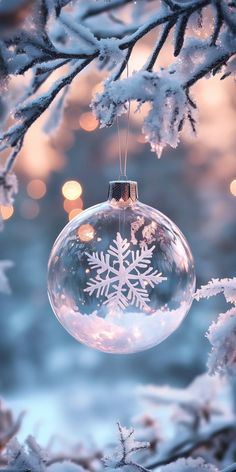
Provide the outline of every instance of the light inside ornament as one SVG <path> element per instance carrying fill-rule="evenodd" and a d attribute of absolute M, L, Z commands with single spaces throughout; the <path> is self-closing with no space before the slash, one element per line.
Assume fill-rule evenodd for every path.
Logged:
<path fill-rule="evenodd" d="M 84 211 L 68 223 L 56 240 L 49 259 L 48 278 L 48 294 L 53 309 L 58 319 L 67 331 L 79 341 L 91 347 L 105 352 L 125 354 L 141 351 L 157 345 L 169 336 L 180 325 L 190 308 L 195 287 L 195 278 L 193 258 L 186 240 L 181 232 L 171 220 L 157 210 L 142 203 L 137 198 L 137 183 L 130 181 L 117 181 L 110 183 L 108 200 Z"/>
<path fill-rule="evenodd" d="M 78 237 L 81 241 L 87 242 L 92 240 L 93 239 L 95 234 L 95 230 L 93 226 L 90 224 L 82 224 L 78 229 L 77 233 Z"/>

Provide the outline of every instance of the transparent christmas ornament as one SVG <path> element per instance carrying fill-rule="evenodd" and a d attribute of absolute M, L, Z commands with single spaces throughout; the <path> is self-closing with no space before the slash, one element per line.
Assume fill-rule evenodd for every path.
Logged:
<path fill-rule="evenodd" d="M 91 347 L 105 352 L 122 354 L 138 352 L 152 347 L 160 343 L 176 330 L 187 314 L 192 302 L 192 297 L 195 287 L 195 278 L 193 258 L 186 240 L 176 225 L 167 217 L 155 209 L 140 202 L 137 197 L 137 183 L 132 181 L 110 181 L 108 200 L 84 211 L 67 224 L 58 237 L 51 252 L 48 271 L 48 291 L 50 302 L 56 316 L 65 329 L 79 341 Z"/>

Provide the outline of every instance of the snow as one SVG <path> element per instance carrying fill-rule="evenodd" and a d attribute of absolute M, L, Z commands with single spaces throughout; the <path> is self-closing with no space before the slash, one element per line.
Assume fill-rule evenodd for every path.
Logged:
<path fill-rule="evenodd" d="M 207 333 L 207 337 L 210 342 L 212 346 L 212 350 L 209 357 L 208 364 L 209 370 L 212 374 L 216 373 L 227 374 L 234 377 L 236 373 L 236 306 L 232 308 L 225 313 L 219 315 L 217 321 L 212 323 Z"/>
<path fill-rule="evenodd" d="M 219 472 L 219 469 L 215 466 L 211 464 L 206 463 L 203 459 L 200 458 L 196 459 L 189 458 L 187 459 L 179 459 L 176 461 L 160 468 L 160 472 L 192 472 L 204 470 L 204 471 L 213 472 Z"/>
<path fill-rule="evenodd" d="M 183 301 L 177 309 L 169 310 L 166 308 L 158 310 L 151 314 L 128 312 L 124 314 L 118 310 L 110 310 L 105 318 L 98 316 L 96 311 L 88 315 L 82 314 L 63 304 L 57 314 L 59 320 L 68 332 L 79 341 L 91 347 L 105 352 L 126 354 L 143 350 L 158 344 L 171 334 L 179 325 L 183 319 L 190 305 Z"/>
<path fill-rule="evenodd" d="M 208 364 L 209 370 L 212 374 L 217 373 L 229 375 L 233 377 L 236 372 L 236 293 L 236 279 L 235 277 L 231 279 L 212 279 L 207 285 L 203 286 L 196 292 L 195 297 L 198 300 L 202 298 L 208 298 L 223 293 L 226 301 L 234 306 L 224 313 L 219 315 L 218 319 L 212 323 L 206 335 L 212 346 L 212 350 L 209 357 Z"/>
<path fill-rule="evenodd" d="M 196 111 L 192 109 L 185 91 L 178 75 L 171 75 L 168 70 L 164 70 L 157 73 L 142 70 L 135 73 L 130 77 L 117 81 L 107 80 L 104 85 L 104 91 L 96 96 L 92 103 L 92 108 L 102 127 L 107 126 L 111 126 L 116 116 L 125 113 L 128 100 L 136 100 L 140 106 L 147 101 L 150 105 L 150 110 L 144 120 L 143 127 L 143 132 L 147 140 L 151 145 L 151 149 L 159 155 L 166 144 L 175 148 L 179 141 L 179 136 L 184 121 L 191 119 L 194 125 L 196 121 Z"/>

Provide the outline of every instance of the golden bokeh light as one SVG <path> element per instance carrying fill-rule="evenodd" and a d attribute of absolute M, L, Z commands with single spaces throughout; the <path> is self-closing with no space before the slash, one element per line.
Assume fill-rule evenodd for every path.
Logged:
<path fill-rule="evenodd" d="M 68 217 L 69 221 L 76 217 L 77 216 L 82 212 L 82 209 L 80 208 L 76 208 L 72 209 L 69 213 Z"/>
<path fill-rule="evenodd" d="M 20 208 L 20 212 L 23 218 L 31 220 L 37 217 L 40 211 L 40 208 L 38 203 L 29 199 L 23 201 Z"/>
<path fill-rule="evenodd" d="M 82 188 L 81 184 L 77 181 L 72 180 L 64 183 L 64 184 L 62 187 L 62 193 L 64 197 L 68 200 L 75 200 L 81 196 L 82 192 Z"/>
<path fill-rule="evenodd" d="M 8 206 L 0 205 L 0 213 L 1 217 L 3 220 L 7 220 L 10 219 L 14 212 L 14 210 L 13 206 Z"/>
<path fill-rule="evenodd" d="M 75 209 L 83 209 L 83 201 L 80 197 L 75 200 L 71 200 L 65 199 L 63 205 L 64 210 L 68 213 Z"/>
<path fill-rule="evenodd" d="M 38 179 L 34 179 L 30 181 L 27 186 L 27 192 L 30 197 L 34 199 L 41 199 L 46 193 L 46 185 L 43 180 Z"/>
<path fill-rule="evenodd" d="M 90 112 L 86 112 L 82 114 L 81 115 L 79 119 L 79 124 L 82 129 L 88 132 L 92 132 L 93 131 L 97 128 L 99 123 L 95 116 Z"/>
<path fill-rule="evenodd" d="M 95 230 L 93 226 L 89 224 L 84 224 L 80 226 L 77 231 L 77 235 L 81 241 L 86 242 L 90 241 L 94 238 L 95 234 Z"/>
<path fill-rule="evenodd" d="M 230 191 L 232 195 L 236 197 L 236 179 L 234 179 L 230 184 Z"/>

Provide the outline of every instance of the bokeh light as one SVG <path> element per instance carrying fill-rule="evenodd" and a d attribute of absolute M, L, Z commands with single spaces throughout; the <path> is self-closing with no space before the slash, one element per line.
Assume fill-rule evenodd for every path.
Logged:
<path fill-rule="evenodd" d="M 82 212 L 82 209 L 80 208 L 76 208 L 72 209 L 69 213 L 68 217 L 69 221 L 76 217 L 78 215 Z"/>
<path fill-rule="evenodd" d="M 236 197 L 236 179 L 234 179 L 230 184 L 230 191 L 232 195 Z"/>
<path fill-rule="evenodd" d="M 30 197 L 34 199 L 40 199 L 46 194 L 46 190 L 47 190 L 45 182 L 39 179 L 34 179 L 30 181 L 27 186 L 27 192 Z"/>
<path fill-rule="evenodd" d="M 85 112 L 80 116 L 79 121 L 80 127 L 84 130 L 88 132 L 91 132 L 95 130 L 98 126 L 98 121 L 94 115 L 90 112 Z"/>
<path fill-rule="evenodd" d="M 0 205 L 0 213 L 1 217 L 3 220 L 7 220 L 10 219 L 14 212 L 14 210 L 13 206 L 8 206 Z"/>
<path fill-rule="evenodd" d="M 77 181 L 72 180 L 64 183 L 64 184 L 62 187 L 62 193 L 65 198 L 69 200 L 75 200 L 81 196 L 82 192 L 82 188 L 81 184 Z"/>
<path fill-rule="evenodd" d="M 29 199 L 25 199 L 22 203 L 20 208 L 20 212 L 23 218 L 31 220 L 37 217 L 40 211 L 40 208 L 38 203 L 34 201 Z"/>
<path fill-rule="evenodd" d="M 63 205 L 64 210 L 68 213 L 75 209 L 83 209 L 83 201 L 80 197 L 74 200 L 71 200 L 65 199 Z"/>
<path fill-rule="evenodd" d="M 82 224 L 78 229 L 77 234 L 80 240 L 85 242 L 89 241 L 93 239 L 95 235 L 95 230 L 92 225 L 88 224 Z"/>

